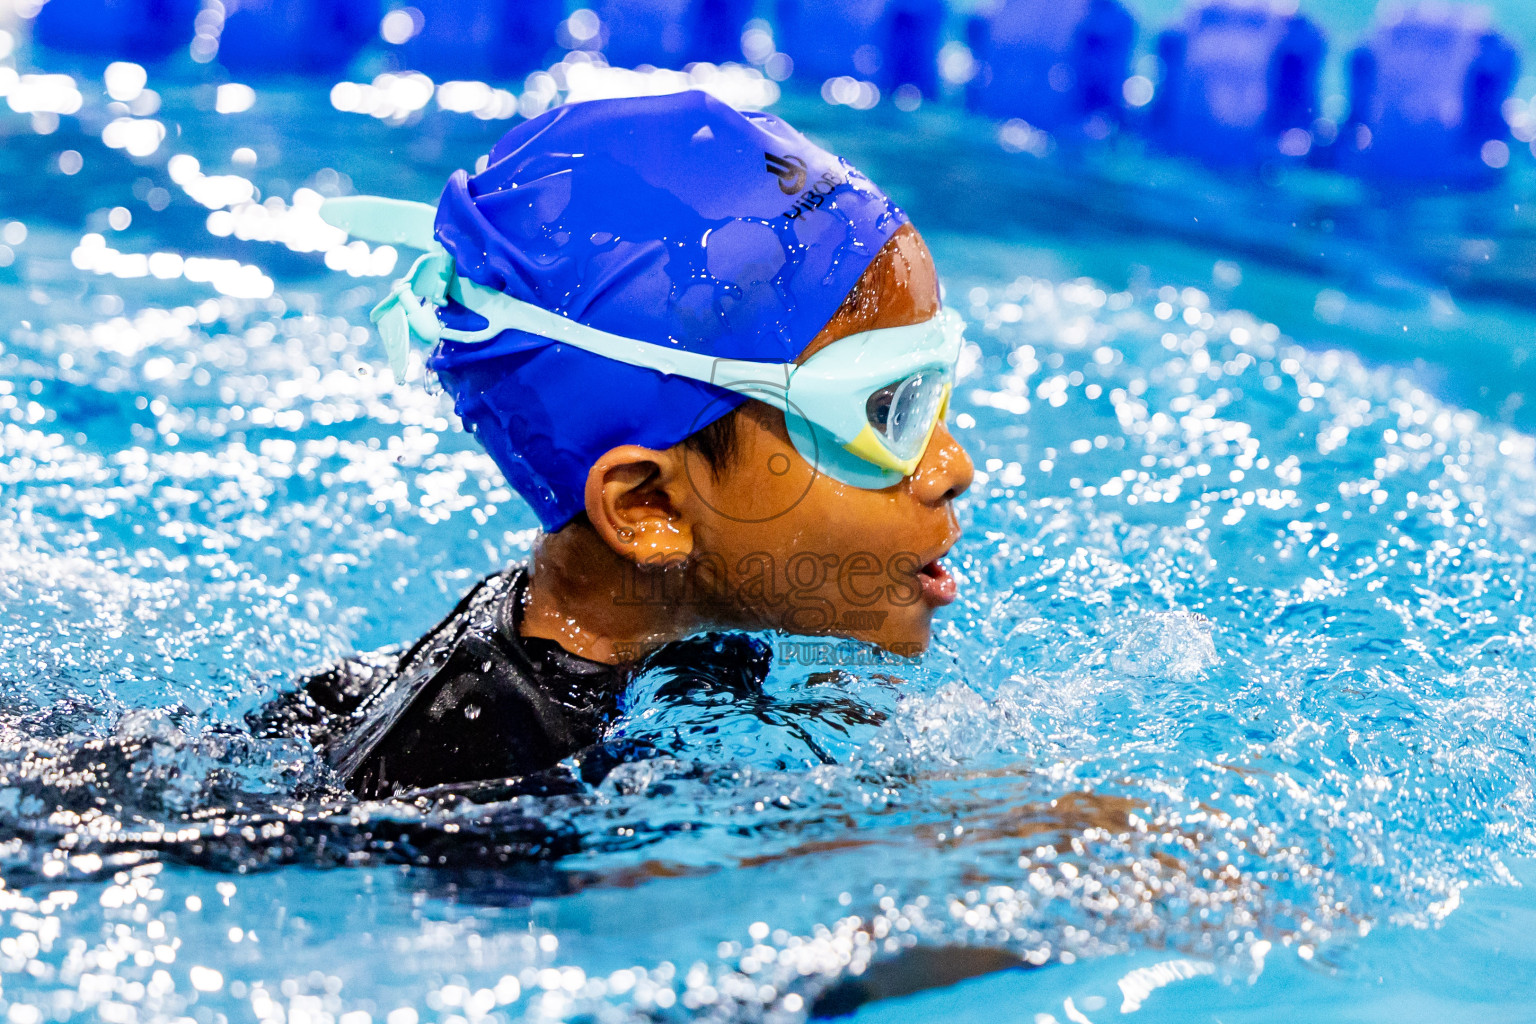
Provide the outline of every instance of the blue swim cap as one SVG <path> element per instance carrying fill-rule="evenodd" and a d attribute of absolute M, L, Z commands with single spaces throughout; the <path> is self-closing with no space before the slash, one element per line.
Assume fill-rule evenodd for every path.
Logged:
<path fill-rule="evenodd" d="M 613 334 L 715 356 L 781 363 L 795 360 L 830 319 L 871 261 L 907 218 L 878 188 L 845 161 L 821 149 L 774 115 L 739 111 L 696 91 L 662 96 L 591 101 L 563 106 L 517 126 L 496 144 L 482 173 L 452 175 L 438 205 L 434 232 L 463 277 Z M 540 336 L 510 329 L 483 343 L 440 341 L 427 364 L 453 396 L 458 415 L 551 532 L 583 511 L 587 472 L 603 453 L 621 444 L 668 448 L 739 406 L 746 399 L 709 385 L 609 360 Z M 483 329 L 481 317 L 452 302 L 440 314 L 445 327 Z"/>

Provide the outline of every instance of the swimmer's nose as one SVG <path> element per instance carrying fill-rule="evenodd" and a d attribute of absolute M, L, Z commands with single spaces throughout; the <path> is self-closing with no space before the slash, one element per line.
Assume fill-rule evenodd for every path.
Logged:
<path fill-rule="evenodd" d="M 968 490 L 974 480 L 974 464 L 968 455 L 947 429 L 946 425 L 940 424 L 934 434 L 920 464 L 910 479 L 913 494 L 923 503 L 938 506 L 953 500 Z"/>

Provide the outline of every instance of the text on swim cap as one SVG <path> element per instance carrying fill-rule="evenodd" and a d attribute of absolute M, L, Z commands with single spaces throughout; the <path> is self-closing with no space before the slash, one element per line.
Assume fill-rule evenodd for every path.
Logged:
<path fill-rule="evenodd" d="M 848 183 L 850 179 L 848 174 L 837 169 L 829 169 L 821 174 L 799 197 L 795 204 L 781 216 L 794 219 L 823 205 L 827 196 L 840 186 Z"/>
<path fill-rule="evenodd" d="M 788 195 L 793 195 L 803 189 L 806 179 L 806 165 L 803 159 L 793 155 L 783 156 L 765 152 L 766 168 L 768 172 L 778 178 L 781 191 Z"/>

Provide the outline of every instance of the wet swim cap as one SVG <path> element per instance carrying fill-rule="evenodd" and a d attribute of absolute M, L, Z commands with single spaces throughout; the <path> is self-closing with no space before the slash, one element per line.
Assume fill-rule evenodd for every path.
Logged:
<path fill-rule="evenodd" d="M 484 172 L 452 175 L 439 202 L 434 231 L 462 277 L 613 334 L 709 355 L 778 363 L 795 360 L 830 319 L 880 248 L 907 219 L 866 177 L 771 114 L 739 112 L 703 92 L 594 101 L 563 106 L 514 128 L 493 147 Z M 487 342 L 441 341 L 427 362 L 454 398 L 456 411 L 549 531 L 557 529 L 583 510 L 587 474 L 601 454 L 621 444 L 668 448 L 739 406 L 746 399 L 713 386 L 618 362 L 536 335 L 508 329 Z M 452 302 L 439 313 L 444 326 L 466 330 L 485 326 L 477 315 Z"/>

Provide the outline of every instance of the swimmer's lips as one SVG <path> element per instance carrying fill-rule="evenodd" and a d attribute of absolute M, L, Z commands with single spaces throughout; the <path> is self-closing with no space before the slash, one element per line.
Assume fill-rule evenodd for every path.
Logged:
<path fill-rule="evenodd" d="M 957 581 L 942 562 L 943 554 L 922 566 L 917 575 L 924 599 L 933 607 L 942 607 L 953 602 L 957 595 Z"/>

